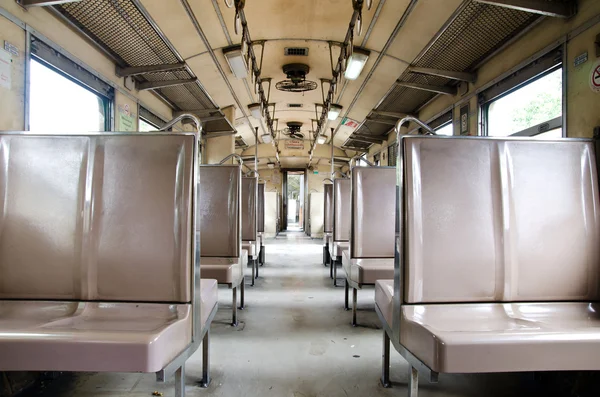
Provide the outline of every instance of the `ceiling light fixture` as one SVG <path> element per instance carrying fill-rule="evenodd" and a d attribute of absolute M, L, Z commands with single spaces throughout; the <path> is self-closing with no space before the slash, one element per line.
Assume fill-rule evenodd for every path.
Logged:
<path fill-rule="evenodd" d="M 273 142 L 273 139 L 271 134 L 267 133 L 260 136 L 262 137 L 263 143 L 268 144 Z"/>
<path fill-rule="evenodd" d="M 331 104 L 328 113 L 328 119 L 332 121 L 335 121 L 339 116 L 343 108 L 341 105 L 335 104 Z"/>
<path fill-rule="evenodd" d="M 347 67 L 345 72 L 344 77 L 349 80 L 356 80 L 360 75 L 369 57 L 370 52 L 361 48 L 354 47 L 352 54 L 347 61 Z"/>
<path fill-rule="evenodd" d="M 257 119 L 261 119 L 261 105 L 258 103 L 255 103 L 248 105 L 248 109 L 253 117 Z"/>
<path fill-rule="evenodd" d="M 327 137 L 323 135 L 319 135 L 317 138 L 317 143 L 322 145 L 326 143 Z"/>
<path fill-rule="evenodd" d="M 223 53 L 232 72 L 238 79 L 242 79 L 247 77 L 248 73 L 248 67 L 245 56 L 243 54 L 241 45 L 237 45 L 229 47 L 223 49 Z"/>

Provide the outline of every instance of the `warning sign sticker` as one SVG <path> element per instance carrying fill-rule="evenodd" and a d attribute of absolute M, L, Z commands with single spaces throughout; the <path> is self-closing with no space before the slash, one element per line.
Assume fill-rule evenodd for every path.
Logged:
<path fill-rule="evenodd" d="M 600 92 L 600 60 L 598 60 L 593 66 L 591 71 L 590 78 L 590 85 L 591 89 L 595 92 Z"/>

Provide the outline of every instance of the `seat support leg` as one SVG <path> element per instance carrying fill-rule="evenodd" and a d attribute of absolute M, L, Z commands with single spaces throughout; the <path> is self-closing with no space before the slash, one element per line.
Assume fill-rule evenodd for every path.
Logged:
<path fill-rule="evenodd" d="M 232 321 L 231 325 L 235 327 L 237 327 L 238 323 L 237 318 L 237 287 L 233 287 L 232 290 Z"/>
<path fill-rule="evenodd" d="M 329 264 L 330 274 L 330 278 L 334 279 L 333 278 L 333 271 L 334 261 L 333 257 L 330 257 Z"/>
<path fill-rule="evenodd" d="M 265 263 L 265 246 L 263 245 L 261 245 L 260 258 L 261 256 L 261 265 L 262 267 Z"/>
<path fill-rule="evenodd" d="M 328 263 L 327 258 L 328 248 L 327 246 L 323 246 L 323 262 L 324 266 L 327 266 Z"/>
<path fill-rule="evenodd" d="M 175 397 L 185 397 L 185 364 L 182 364 L 182 366 L 178 368 L 175 372 Z"/>
<path fill-rule="evenodd" d="M 252 271 L 252 275 L 251 286 L 254 286 L 255 284 L 255 272 L 256 268 L 255 265 L 254 260 L 249 260 L 251 261 Z"/>
<path fill-rule="evenodd" d="M 239 309 L 244 310 L 245 306 L 245 282 L 242 282 L 240 285 L 240 290 L 241 288 L 240 295 L 240 304 Z"/>
<path fill-rule="evenodd" d="M 337 260 L 333 261 L 333 273 L 334 287 L 337 287 Z"/>
<path fill-rule="evenodd" d="M 345 299 L 344 308 L 346 311 L 350 309 L 349 306 L 349 284 L 347 278 L 345 281 Z"/>
<path fill-rule="evenodd" d="M 409 397 L 417 397 L 418 395 L 418 370 L 411 365 L 409 365 L 409 384 L 408 382 Z"/>
<path fill-rule="evenodd" d="M 256 271 L 256 278 L 259 278 L 259 273 L 260 257 L 260 253 L 259 253 L 256 260 L 255 259 Z"/>
<path fill-rule="evenodd" d="M 390 339 L 388 335 L 384 329 L 383 331 L 383 341 L 382 364 L 382 368 L 381 383 L 384 388 L 391 388 L 390 375 Z"/>
<path fill-rule="evenodd" d="M 202 344 L 202 379 L 200 385 L 203 388 L 207 388 L 210 384 L 211 380 L 210 373 L 210 329 L 208 329 L 203 339 Z"/>
<path fill-rule="evenodd" d="M 356 318 L 357 316 L 357 291 L 359 291 L 355 288 L 354 287 L 352 292 L 353 292 L 352 311 L 352 326 L 356 326 L 357 324 Z"/>

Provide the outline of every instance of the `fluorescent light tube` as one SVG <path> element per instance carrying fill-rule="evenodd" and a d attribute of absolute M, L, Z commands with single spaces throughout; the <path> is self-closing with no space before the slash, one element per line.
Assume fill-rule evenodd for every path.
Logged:
<path fill-rule="evenodd" d="M 239 79 L 247 78 L 248 72 L 248 66 L 240 45 L 224 48 L 223 53 L 233 74 Z"/>
<path fill-rule="evenodd" d="M 368 59 L 370 52 L 360 48 L 356 47 L 353 49 L 353 53 L 347 61 L 347 67 L 345 72 L 344 77 L 349 80 L 356 80 L 360 75 Z"/>
<path fill-rule="evenodd" d="M 339 116 L 343 107 L 339 105 L 335 104 L 331 104 L 328 113 L 328 119 L 332 121 L 335 121 Z"/>
<path fill-rule="evenodd" d="M 267 134 L 260 135 L 263 141 L 263 143 L 267 144 L 272 143 L 273 140 L 272 135 L 267 133 Z"/>
<path fill-rule="evenodd" d="M 251 114 L 254 118 L 259 119 L 261 118 L 261 107 L 259 103 L 254 103 L 247 106 Z"/>
<path fill-rule="evenodd" d="M 326 136 L 322 135 L 319 135 L 317 138 L 317 143 L 322 145 L 325 144 L 326 140 L 327 140 Z"/>

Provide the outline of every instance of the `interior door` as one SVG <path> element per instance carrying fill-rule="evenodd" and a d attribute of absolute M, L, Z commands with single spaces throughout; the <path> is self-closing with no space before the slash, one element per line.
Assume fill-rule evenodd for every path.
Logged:
<path fill-rule="evenodd" d="M 281 230 L 287 230 L 287 219 L 288 197 L 288 183 L 287 179 L 288 175 L 287 171 L 283 171 L 282 174 L 283 181 L 282 192 L 282 205 Z"/>

